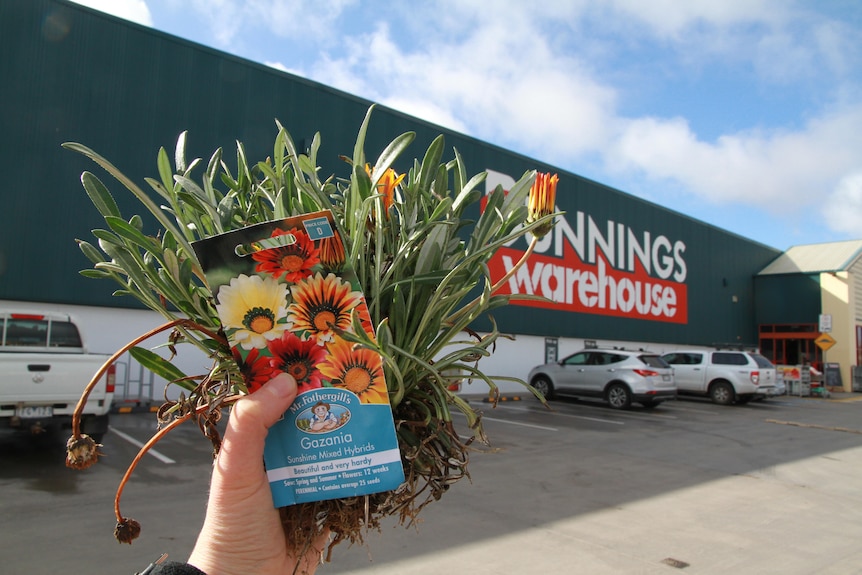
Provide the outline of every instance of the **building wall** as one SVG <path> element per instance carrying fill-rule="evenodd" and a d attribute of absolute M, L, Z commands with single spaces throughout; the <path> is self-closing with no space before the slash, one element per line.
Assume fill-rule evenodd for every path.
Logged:
<path fill-rule="evenodd" d="M 178 135 L 187 130 L 187 157 L 207 159 L 219 147 L 230 166 L 236 140 L 243 142 L 247 156 L 254 161 L 270 155 L 278 118 L 302 148 L 320 131 L 322 173 L 345 176 L 348 168 L 338 156 L 351 153 L 357 132 L 370 102 L 321 85 L 59 0 L 4 0 L 0 5 L 0 78 L 0 121 L 0 170 L 13 185 L 7 187 L 7 210 L 17 215 L 0 228 L 0 300 L 115 309 L 141 309 L 134 299 L 113 297 L 114 283 L 85 279 L 77 273 L 90 264 L 78 251 L 75 238 L 93 241 L 91 230 L 105 225 L 79 185 L 82 171 L 92 171 L 109 187 L 126 219 L 142 210 L 130 194 L 86 158 L 61 148 L 62 142 L 81 142 L 105 156 L 145 190 L 145 177 L 157 177 L 156 153 L 163 146 L 171 157 Z M 373 117 L 365 150 L 372 161 L 394 137 L 408 130 L 417 133 L 408 157 L 420 157 L 438 133 L 446 136 L 447 159 L 455 147 L 472 173 L 488 170 L 501 185 L 529 170 L 559 172 L 558 208 L 567 214 L 531 259 L 527 275 L 517 278 L 511 289 L 597 301 L 591 305 L 513 306 L 493 312 L 501 331 L 526 337 L 555 336 L 576 343 L 584 339 L 670 345 L 756 342 L 754 277 L 779 251 L 557 168 L 379 106 Z M 632 312 L 635 290 L 674 295 L 666 316 L 651 313 L 649 304 L 639 318 Z M 523 242 L 506 248 L 513 259 L 527 247 Z M 145 233 L 158 234 L 151 218 L 145 217 Z M 406 157 L 395 169 L 406 172 L 411 162 Z"/>
<path fill-rule="evenodd" d="M 855 333 L 855 324 L 853 312 L 854 306 L 852 300 L 853 289 L 851 274 L 847 272 L 820 273 L 820 281 L 822 292 L 822 313 L 832 315 L 832 330 L 830 334 L 836 341 L 835 345 L 824 352 L 824 363 L 840 363 L 842 383 L 845 390 L 850 391 L 852 386 L 851 366 L 855 365 L 856 360 Z"/>

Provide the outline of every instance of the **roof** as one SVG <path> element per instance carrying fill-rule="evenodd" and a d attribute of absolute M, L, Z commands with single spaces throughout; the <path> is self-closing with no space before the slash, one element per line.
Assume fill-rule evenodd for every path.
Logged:
<path fill-rule="evenodd" d="M 849 240 L 844 241 L 794 246 L 779 256 L 757 274 L 760 275 L 768 275 L 802 273 L 813 273 L 847 271 L 862 255 L 862 240 Z"/>

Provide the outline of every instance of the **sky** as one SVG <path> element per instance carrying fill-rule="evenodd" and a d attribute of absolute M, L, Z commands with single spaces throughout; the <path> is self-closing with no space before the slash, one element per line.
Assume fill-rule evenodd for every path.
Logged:
<path fill-rule="evenodd" d="M 74 0 L 83 4 L 164 32 L 321 83 L 572 172 L 783 251 L 795 245 L 862 239 L 862 1 L 849 0 L 545 0 L 539 3 L 516 0 Z"/>

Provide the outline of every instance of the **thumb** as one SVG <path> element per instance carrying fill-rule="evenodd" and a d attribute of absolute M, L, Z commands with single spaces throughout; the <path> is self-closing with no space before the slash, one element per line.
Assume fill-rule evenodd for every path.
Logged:
<path fill-rule="evenodd" d="M 297 394 L 297 385 L 293 377 L 285 373 L 281 373 L 269 381 L 260 389 L 236 402 L 232 409 L 224 437 L 223 450 L 230 454 L 223 454 L 232 461 L 235 457 L 240 465 L 255 461 L 259 462 L 263 454 L 264 440 L 270 427 L 278 421 L 294 400 Z"/>

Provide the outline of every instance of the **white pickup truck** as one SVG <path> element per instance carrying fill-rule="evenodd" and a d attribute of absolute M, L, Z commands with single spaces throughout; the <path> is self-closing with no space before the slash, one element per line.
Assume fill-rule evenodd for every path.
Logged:
<path fill-rule="evenodd" d="M 49 313 L 19 313 L 0 311 L 0 430 L 19 430 L 36 434 L 49 430 L 60 430 L 71 427 L 73 413 L 84 388 L 107 359 L 108 355 L 92 354 L 87 352 L 77 327 L 68 315 Z M 81 431 L 99 443 L 108 429 L 108 422 L 115 384 L 115 372 L 112 366 L 90 395 L 81 417 Z"/>

